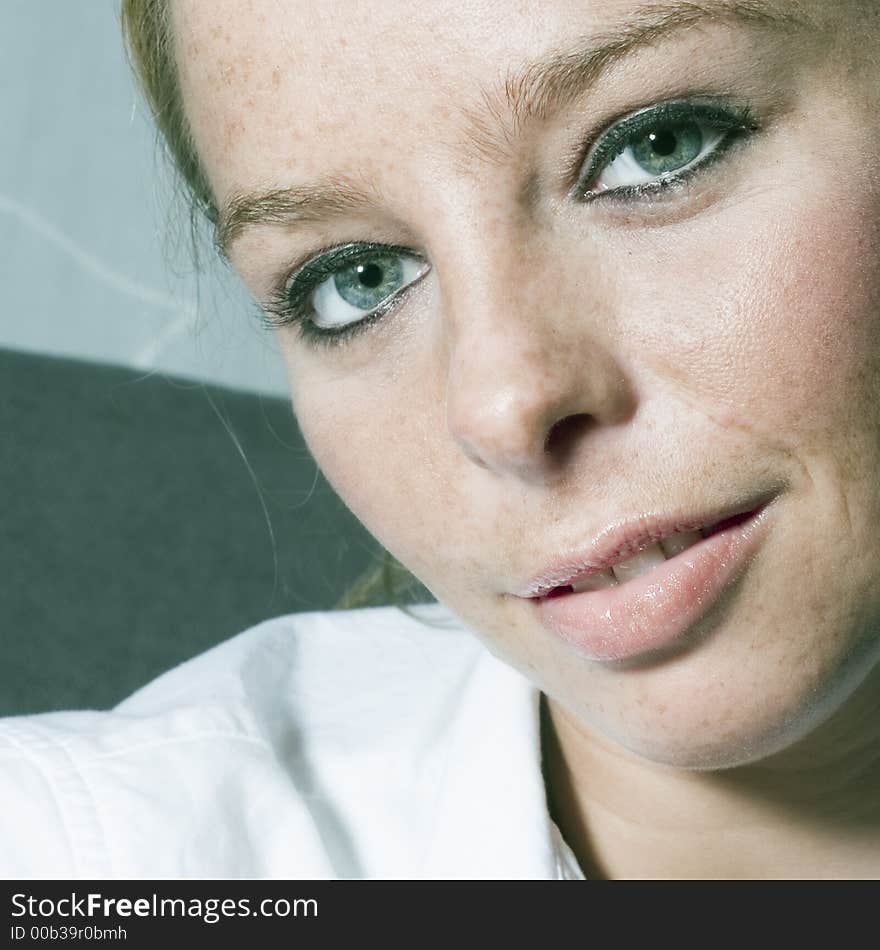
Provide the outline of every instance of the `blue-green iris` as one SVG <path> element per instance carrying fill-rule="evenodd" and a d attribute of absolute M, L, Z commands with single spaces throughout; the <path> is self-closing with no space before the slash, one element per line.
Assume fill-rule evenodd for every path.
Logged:
<path fill-rule="evenodd" d="M 373 310 L 386 298 L 400 289 L 404 279 L 403 265 L 398 255 L 375 255 L 369 258 L 341 269 L 333 277 L 335 288 L 345 302 L 358 309 L 369 311 Z"/>
<path fill-rule="evenodd" d="M 639 166 L 652 175 L 660 175 L 672 173 L 688 165 L 698 158 L 703 148 L 704 141 L 700 126 L 695 123 L 686 123 L 673 126 L 658 126 L 636 141 L 631 147 L 632 156 Z"/>

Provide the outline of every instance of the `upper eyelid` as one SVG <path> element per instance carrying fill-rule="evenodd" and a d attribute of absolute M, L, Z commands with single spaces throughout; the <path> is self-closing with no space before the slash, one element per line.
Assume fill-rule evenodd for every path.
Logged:
<path fill-rule="evenodd" d="M 295 263 L 286 273 L 281 280 L 279 289 L 286 295 L 290 292 L 298 279 L 312 269 L 316 268 L 320 263 L 330 258 L 337 260 L 344 257 L 348 250 L 354 256 L 356 249 L 363 248 L 365 254 L 370 245 L 367 241 L 362 244 L 355 242 L 347 242 L 340 245 L 330 245 L 319 249 L 311 253 L 304 259 Z"/>
<path fill-rule="evenodd" d="M 344 264 L 355 261 L 370 254 L 398 254 L 423 260 L 424 256 L 414 249 L 395 244 L 382 244 L 376 241 L 347 241 L 343 244 L 333 244 L 312 252 L 303 260 L 298 262 L 291 267 L 284 279 L 284 288 L 289 289 L 300 276 L 311 268 L 316 268 L 322 261 L 331 260 L 335 263 Z"/>

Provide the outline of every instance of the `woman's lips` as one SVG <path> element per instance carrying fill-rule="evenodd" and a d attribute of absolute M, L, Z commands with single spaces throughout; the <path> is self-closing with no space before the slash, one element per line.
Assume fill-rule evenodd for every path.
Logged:
<path fill-rule="evenodd" d="M 654 567 L 649 572 L 610 587 L 578 593 L 563 589 L 553 591 L 551 595 L 530 600 L 542 624 L 590 659 L 600 661 L 625 660 L 663 648 L 683 637 L 720 597 L 725 588 L 742 572 L 769 529 L 772 506 L 766 505 L 744 516 L 739 515 L 717 526 L 712 533 Z"/>

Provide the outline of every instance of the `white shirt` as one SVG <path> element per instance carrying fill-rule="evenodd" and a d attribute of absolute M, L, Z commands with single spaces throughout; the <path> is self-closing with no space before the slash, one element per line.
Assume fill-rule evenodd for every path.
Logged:
<path fill-rule="evenodd" d="M 442 606 L 417 607 L 418 620 L 392 607 L 284 615 L 265 621 L 170 671 L 107 712 L 60 712 L 0 719 L 0 876 L 8 878 L 584 879 L 577 862 L 549 815 L 540 763 L 539 692 L 527 679 L 497 659 Z"/>

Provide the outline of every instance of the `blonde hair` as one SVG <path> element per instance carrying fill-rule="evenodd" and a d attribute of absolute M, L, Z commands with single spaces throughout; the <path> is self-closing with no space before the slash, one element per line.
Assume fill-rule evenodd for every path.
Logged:
<path fill-rule="evenodd" d="M 217 210 L 212 191 L 197 154 L 183 105 L 174 53 L 167 0 L 121 0 L 121 25 L 130 64 L 173 164 L 185 184 L 191 199 L 191 207 L 214 223 L 217 217 Z"/>
<path fill-rule="evenodd" d="M 121 0 L 121 25 L 129 61 L 172 163 L 186 188 L 191 218 L 204 217 L 212 224 L 216 224 L 218 215 L 215 199 L 196 151 L 183 105 L 173 47 L 168 0 Z M 389 552 L 384 552 L 379 562 L 367 570 L 342 596 L 336 607 L 346 609 L 385 603 L 403 606 L 419 586 L 418 582 Z"/>

